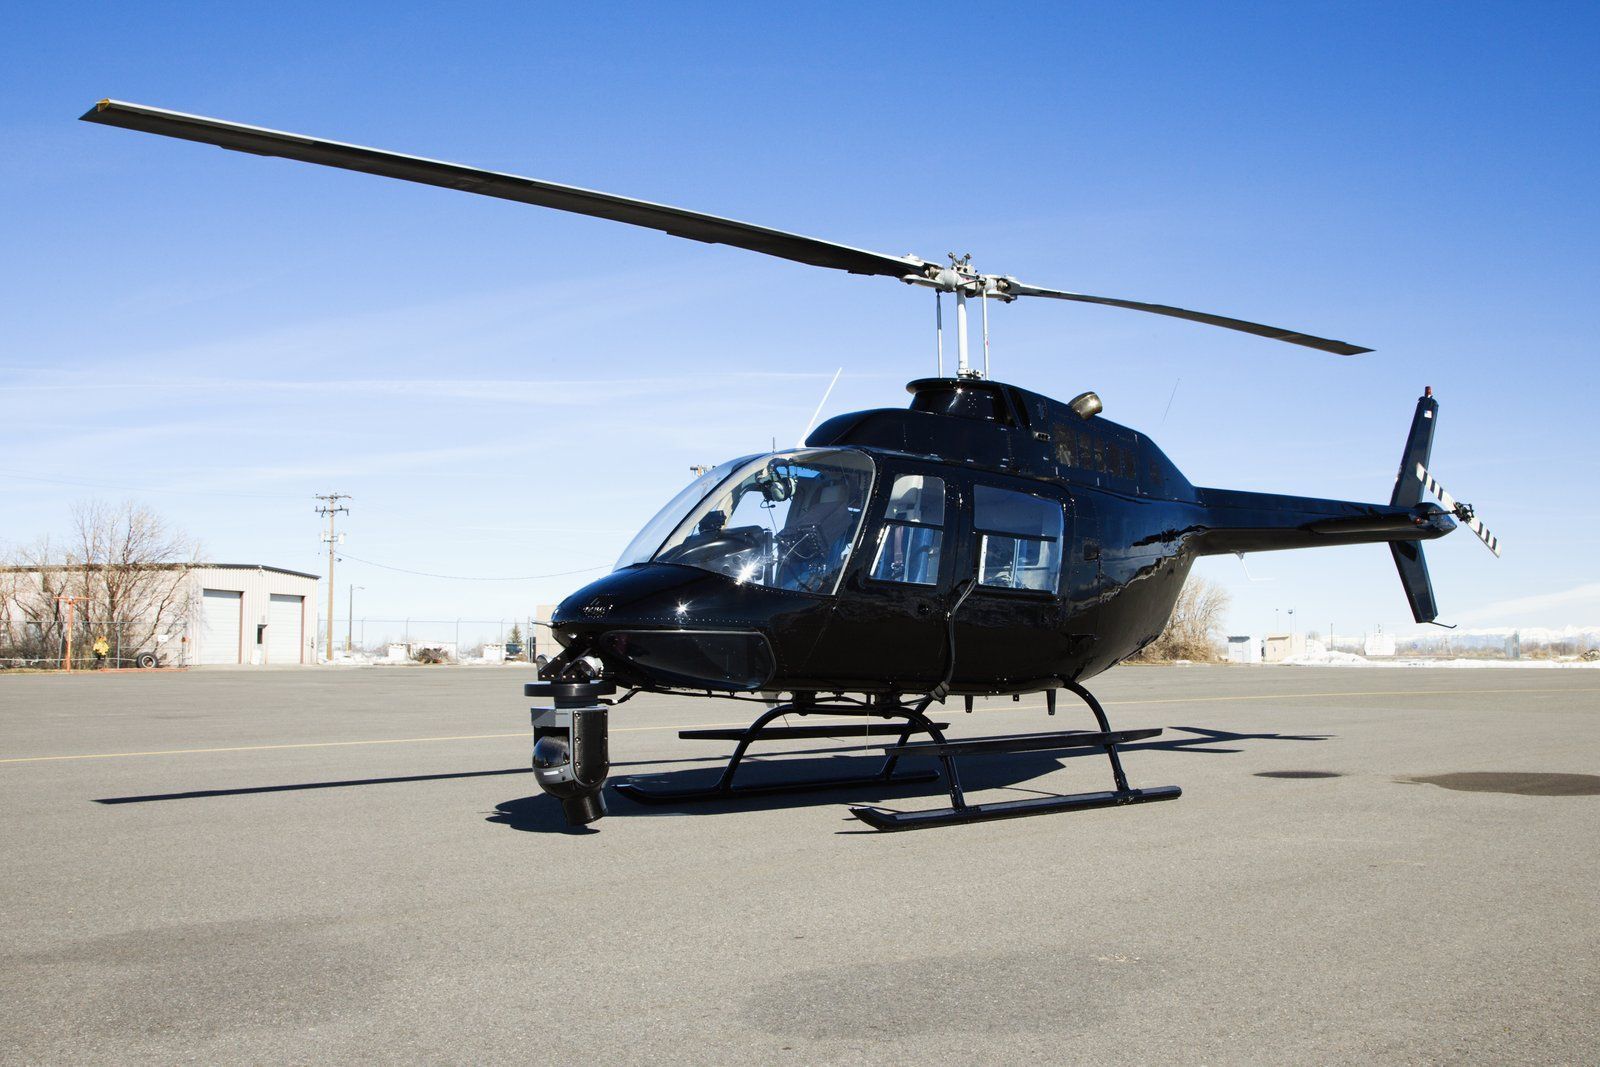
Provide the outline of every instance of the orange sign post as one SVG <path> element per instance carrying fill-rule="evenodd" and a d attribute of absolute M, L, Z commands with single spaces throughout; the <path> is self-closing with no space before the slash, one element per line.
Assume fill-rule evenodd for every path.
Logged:
<path fill-rule="evenodd" d="M 66 604 L 65 637 L 63 659 L 63 670 L 70 673 L 72 660 L 72 644 L 75 614 L 75 605 L 80 602 L 85 602 L 89 598 L 78 596 L 63 596 L 57 598 L 58 604 Z"/>

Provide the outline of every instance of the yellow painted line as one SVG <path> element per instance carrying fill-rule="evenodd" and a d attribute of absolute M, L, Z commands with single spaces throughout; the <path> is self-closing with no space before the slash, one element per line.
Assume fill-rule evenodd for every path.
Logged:
<path fill-rule="evenodd" d="M 518 737 L 526 736 L 527 730 L 515 733 L 405 738 L 329 742 L 279 744 L 123 752 L 116 753 L 0 758 L 0 764 L 69 760 L 99 759 L 273 750 L 433 742 Z"/>
<path fill-rule="evenodd" d="M 521 738 L 529 736 L 527 729 L 518 732 L 475 735 L 456 735 L 326 742 L 289 743 L 258 745 L 122 752 L 111 753 L 0 758 L 0 764 L 57 761 L 159 756 L 316 748 L 494 739 Z M 731 722 L 694 725 L 679 724 L 658 726 L 612 728 L 611 733 L 643 732 L 668 730 L 747 726 L 747 722 Z"/>
<path fill-rule="evenodd" d="M 453 735 L 344 741 L 294 743 L 84 754 L 0 758 L 2 764 L 282 750 L 515 738 L 527 738 L 528 730 L 477 735 Z M 1560 689 L 1517 688 L 1513 689 L 1346 691 L 1286 694 L 1280 693 L 1201 697 L 1135 699 L 1101 702 L 1106 707 L 1121 706 L 1234 702 L 1239 701 L 1319 699 L 1341 697 L 1422 696 L 1534 694 L 1551 695 L 1600 692 L 1600 688 L 1568 688 Z M 747 722 L 733 722 L 623 727 L 612 728 L 611 733 L 652 732 L 748 726 Z M 1045 710 L 1045 704 L 1006 703 L 975 708 L 975 712 L 1028 711 Z M 843 723 L 856 721 L 859 717 L 815 716 Z M 840 734 L 847 737 L 850 731 L 844 728 Z"/>

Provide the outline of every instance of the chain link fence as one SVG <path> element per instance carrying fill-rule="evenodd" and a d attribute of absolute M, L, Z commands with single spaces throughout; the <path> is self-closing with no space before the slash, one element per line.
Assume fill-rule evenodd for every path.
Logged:
<path fill-rule="evenodd" d="M 536 660 L 540 656 L 553 657 L 558 649 L 545 626 L 538 624 L 533 616 L 492 619 L 334 617 L 333 624 L 333 662 L 382 663 L 428 662 L 489 663 Z M 327 660 L 328 630 L 326 620 L 319 617 L 317 635 L 318 659 Z"/>
<path fill-rule="evenodd" d="M 188 666 L 190 650 L 186 634 L 180 629 L 154 633 L 149 623 L 61 617 L 41 623 L 26 621 L 0 621 L 0 667 L 18 669 L 69 669 L 78 670 L 177 667 Z"/>

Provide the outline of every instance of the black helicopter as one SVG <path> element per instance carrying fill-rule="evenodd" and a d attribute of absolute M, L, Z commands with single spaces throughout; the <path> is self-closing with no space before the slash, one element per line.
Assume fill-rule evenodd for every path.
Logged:
<path fill-rule="evenodd" d="M 683 731 L 682 736 L 738 742 L 718 783 L 706 789 L 667 791 L 629 780 L 614 787 L 640 802 L 677 804 L 744 794 L 931 780 L 935 774 L 895 774 L 903 758 L 938 759 L 952 799 L 949 808 L 903 812 L 859 805 L 852 812 L 876 829 L 898 829 L 1175 798 L 1178 787 L 1131 788 L 1116 747 L 1160 730 L 1112 730 L 1100 705 L 1081 684 L 1143 648 L 1162 633 L 1195 558 L 1206 555 L 1381 542 L 1389 545 L 1415 620 L 1432 623 L 1438 615 L 1421 545 L 1465 522 L 1497 556 L 1500 546 L 1468 506 L 1456 503 L 1427 472 L 1438 406 L 1429 389 L 1419 398 L 1391 499 L 1382 504 L 1194 487 L 1147 436 L 1105 419 L 1092 391 L 1064 403 L 987 376 L 987 301 L 1036 297 L 1109 305 L 1201 322 L 1341 355 L 1371 351 L 1348 343 L 1187 309 L 1043 288 L 974 270 L 969 257 L 939 263 L 878 253 L 672 207 L 522 177 L 104 99 L 84 120 L 561 209 L 857 274 L 884 276 L 935 290 L 940 336 L 940 376 L 910 382 L 910 407 L 849 413 L 824 421 L 798 449 L 736 458 L 706 471 L 674 497 L 629 544 L 612 572 L 564 599 L 549 622 L 563 649 L 525 690 L 551 704 L 534 709 L 535 774 L 576 825 L 604 815 L 608 708 L 643 690 L 766 701 L 768 708 L 748 729 Z M 841 735 L 838 724 L 772 725 L 790 715 L 856 716 L 887 721 L 850 729 L 850 736 L 893 736 L 877 774 L 735 788 L 734 774 L 753 741 Z M 967 804 L 957 776 L 956 756 L 1100 747 L 1109 757 L 1115 787 L 1109 791 L 983 804 Z M 1060 688 L 1085 700 L 1099 729 L 950 741 L 926 711 L 949 698 L 1043 692 L 1052 715 Z M 985 366 L 974 369 L 968 359 L 967 300 L 983 300 Z M 954 376 L 943 375 L 942 294 L 955 295 L 957 359 Z"/>

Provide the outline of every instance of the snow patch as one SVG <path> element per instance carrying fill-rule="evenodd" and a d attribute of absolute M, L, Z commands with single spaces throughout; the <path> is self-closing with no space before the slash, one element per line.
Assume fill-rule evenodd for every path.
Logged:
<path fill-rule="evenodd" d="M 1311 654 L 1285 659 L 1281 665 L 1291 666 L 1396 667 L 1438 669 L 1600 669 L 1600 661 L 1530 659 L 1513 660 L 1505 659 L 1445 659 L 1397 657 L 1392 659 L 1374 660 L 1350 653 L 1333 652 L 1319 655 Z"/>

